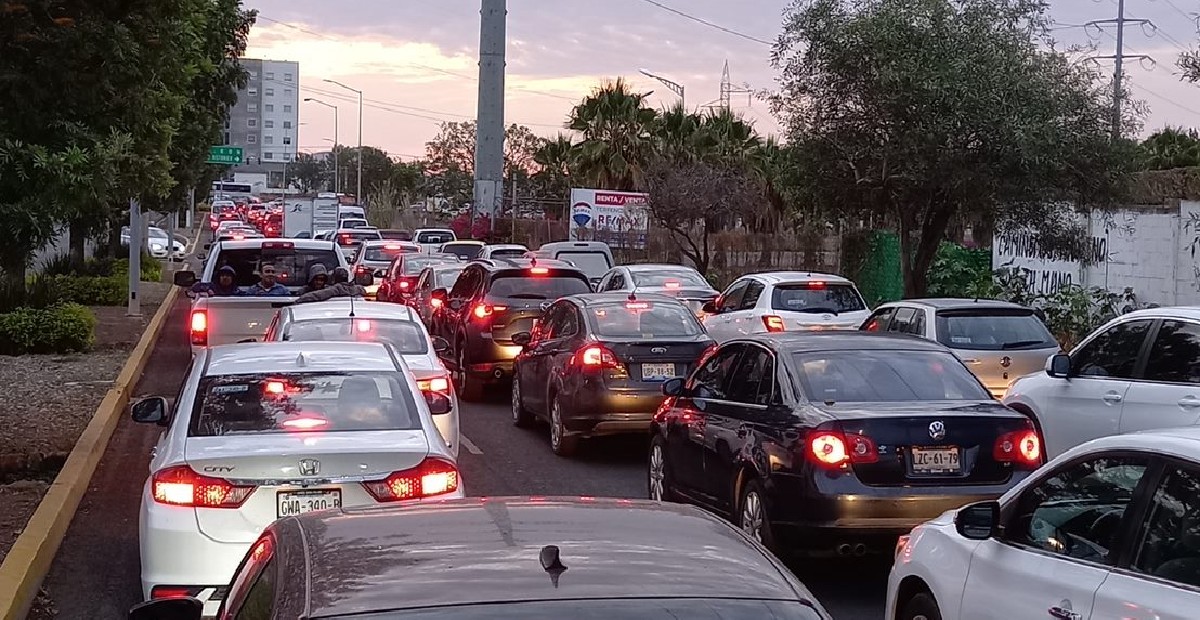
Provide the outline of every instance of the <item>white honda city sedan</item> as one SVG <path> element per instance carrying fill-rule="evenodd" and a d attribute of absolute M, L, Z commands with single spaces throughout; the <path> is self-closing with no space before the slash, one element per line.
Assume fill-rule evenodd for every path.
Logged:
<path fill-rule="evenodd" d="M 438 355 L 450 347 L 442 337 L 432 337 L 416 311 L 405 305 L 367 301 L 342 297 L 320 302 L 297 304 L 279 309 L 263 340 L 276 342 L 319 341 L 343 341 L 376 342 L 391 344 L 402 357 L 422 392 L 443 394 L 449 398 L 452 408 L 447 413 L 434 415 L 434 422 L 453 455 L 457 457 L 460 443 L 459 409 L 449 372 Z"/>
<path fill-rule="evenodd" d="M 900 540 L 889 581 L 886 618 L 890 620 L 1009 620 L 1043 618 L 1074 620 L 1123 618 L 1129 620 L 1196 620 L 1200 606 L 1200 428 L 1188 427 L 1105 437 L 1077 446 L 1043 466 L 996 501 L 976 503 L 945 514 L 919 526 Z"/>
<path fill-rule="evenodd" d="M 433 417 L 450 411 L 449 397 L 439 393 L 422 393 L 406 364 L 390 345 L 375 343 L 296 342 L 222 345 L 197 352 L 176 402 L 157 396 L 143 399 L 131 406 L 134 421 L 162 426 L 142 496 L 139 530 L 143 594 L 148 598 L 191 596 L 204 600 L 206 615 L 214 614 L 241 559 L 266 526 L 279 518 L 330 508 L 458 498 L 465 496 L 455 459 L 436 429 Z"/>

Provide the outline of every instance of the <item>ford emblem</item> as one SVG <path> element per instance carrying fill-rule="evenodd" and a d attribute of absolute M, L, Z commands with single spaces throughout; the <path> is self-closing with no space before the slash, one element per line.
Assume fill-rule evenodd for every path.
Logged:
<path fill-rule="evenodd" d="M 651 349 L 651 352 L 655 354 L 663 354 L 667 352 L 667 349 L 664 347 L 656 347 Z"/>
<path fill-rule="evenodd" d="M 944 439 L 946 435 L 946 430 L 943 421 L 935 421 L 929 424 L 928 430 L 931 438 L 936 441 Z"/>
<path fill-rule="evenodd" d="M 832 320 L 833 316 L 832 314 L 825 314 L 821 317 L 825 320 Z"/>

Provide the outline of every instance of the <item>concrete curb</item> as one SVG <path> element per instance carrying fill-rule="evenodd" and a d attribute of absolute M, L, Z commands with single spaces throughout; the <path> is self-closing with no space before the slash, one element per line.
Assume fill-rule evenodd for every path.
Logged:
<path fill-rule="evenodd" d="M 120 418 L 124 412 L 170 311 L 179 297 L 180 288 L 172 287 L 153 317 L 115 382 L 80 436 L 65 463 L 22 532 L 0 566 L 0 620 L 24 620 L 46 575 Z"/>

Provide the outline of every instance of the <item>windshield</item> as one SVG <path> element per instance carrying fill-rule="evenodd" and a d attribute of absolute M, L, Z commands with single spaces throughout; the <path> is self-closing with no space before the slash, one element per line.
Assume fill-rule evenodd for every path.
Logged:
<path fill-rule="evenodd" d="M 1004 350 L 1057 349 L 1059 345 L 1042 321 L 1029 310 L 1013 310 L 996 309 L 992 310 L 942 311 L 937 312 L 937 340 L 950 348 L 968 350 Z"/>
<path fill-rule="evenodd" d="M 190 437 L 203 437 L 307 431 L 333 432 L 342 431 L 419 430 L 421 426 L 417 407 L 403 375 L 398 372 L 355 372 L 351 373 L 282 373 L 243 375 L 222 375 L 205 377 L 200 382 L 188 432 Z"/>
<path fill-rule="evenodd" d="M 440 288 L 448 290 L 454 285 L 465 266 L 451 269 L 442 269 L 436 270 L 434 274 L 435 284 L 435 288 Z"/>
<path fill-rule="evenodd" d="M 812 313 L 842 313 L 866 310 L 866 306 L 861 296 L 855 287 L 849 284 L 829 284 L 821 282 L 808 282 L 806 283 L 784 284 L 775 286 L 772 296 L 772 308 L 779 310 Z"/>
<path fill-rule="evenodd" d="M 636 301 L 611 303 L 600 306 L 589 306 L 589 319 L 597 336 L 651 339 L 665 337 L 695 336 L 703 333 L 703 329 L 693 313 L 680 303 Z"/>
<path fill-rule="evenodd" d="M 456 240 L 454 233 L 450 231 L 422 231 L 417 234 L 415 242 L 425 244 L 441 244 L 451 242 Z"/>
<path fill-rule="evenodd" d="M 565 296 L 591 292 L 590 282 L 580 277 L 548 275 L 542 276 L 519 273 L 501 273 L 494 278 L 488 293 L 491 297 L 504 298 L 547 299 L 553 300 Z"/>
<path fill-rule="evenodd" d="M 383 245 L 371 245 L 364 247 L 365 255 L 362 260 L 373 262 L 390 262 L 402 254 L 420 252 L 419 246 L 398 245 L 400 244 L 393 245 L 385 244 Z"/>
<path fill-rule="evenodd" d="M 568 251 L 564 252 L 558 252 L 555 257 L 557 260 L 568 261 L 573 265 L 581 270 L 590 278 L 597 278 L 603 276 L 612 266 L 606 254 L 602 252 L 583 252 Z"/>
<path fill-rule="evenodd" d="M 632 275 L 635 286 L 640 287 L 712 288 L 710 284 L 696 271 L 688 269 L 679 269 L 673 270 L 666 269 L 653 271 L 633 271 Z"/>
<path fill-rule="evenodd" d="M 262 264 L 271 264 L 275 266 L 279 283 L 292 287 L 304 286 L 309 278 L 309 272 L 315 265 L 320 264 L 328 271 L 342 265 L 335 250 L 280 248 L 268 248 L 222 249 L 217 256 L 213 272 L 214 276 L 221 267 L 228 265 L 233 267 L 236 272 L 235 283 L 239 286 L 250 286 L 260 281 L 259 272 Z"/>
<path fill-rule="evenodd" d="M 418 276 L 423 269 L 432 265 L 438 265 L 446 263 L 447 259 L 438 257 L 415 255 L 404 258 L 402 266 L 402 275 L 409 276 Z"/>
<path fill-rule="evenodd" d="M 366 240 L 377 240 L 382 239 L 377 231 L 356 231 L 352 232 L 339 232 L 337 236 L 339 245 L 346 246 L 357 245 Z"/>
<path fill-rule="evenodd" d="M 447 243 L 441 248 L 441 252 L 453 254 L 464 260 L 471 260 L 480 256 L 484 246 L 473 243 Z"/>
<path fill-rule="evenodd" d="M 346 341 L 379 342 L 393 344 L 401 354 L 424 354 L 428 352 L 427 339 L 421 325 L 411 321 L 355 318 L 302 320 L 289 324 L 282 338 L 287 341 Z"/>
<path fill-rule="evenodd" d="M 821 615 L 811 606 L 799 601 L 730 599 L 637 598 L 633 599 L 580 599 L 478 604 L 394 611 L 355 615 L 351 617 L 361 620 L 562 620 L 566 617 L 575 620 L 821 620 Z M 344 619 L 352 616 L 337 616 Z"/>
<path fill-rule="evenodd" d="M 936 351 L 889 350 L 857 350 L 802 353 L 795 353 L 798 376 L 805 394 L 814 401 L 841 402 L 889 402 L 967 400 L 990 400 L 990 395 L 951 353 Z"/>

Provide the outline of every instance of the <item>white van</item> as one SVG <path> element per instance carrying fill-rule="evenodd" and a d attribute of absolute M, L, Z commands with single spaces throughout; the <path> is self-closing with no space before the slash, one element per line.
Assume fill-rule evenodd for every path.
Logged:
<path fill-rule="evenodd" d="M 611 249 L 606 243 L 594 241 L 584 242 L 563 241 L 544 244 L 539 249 L 528 254 L 535 257 L 555 259 L 569 262 L 584 272 L 592 283 L 594 287 L 605 274 L 616 264 Z"/>
<path fill-rule="evenodd" d="M 339 223 L 339 228 L 341 228 L 340 223 L 342 220 L 350 218 L 367 220 L 364 207 L 353 205 L 339 205 L 337 215 Z"/>

